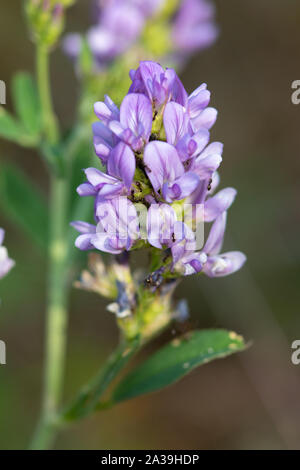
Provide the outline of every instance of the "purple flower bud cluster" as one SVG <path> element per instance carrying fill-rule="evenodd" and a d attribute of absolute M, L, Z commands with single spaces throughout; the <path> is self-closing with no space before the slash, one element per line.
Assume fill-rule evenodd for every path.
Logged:
<path fill-rule="evenodd" d="M 89 29 L 86 39 L 97 65 L 101 67 L 123 53 L 139 39 L 146 25 L 147 20 L 153 18 L 156 13 L 165 6 L 168 0 L 97 0 L 93 15 L 97 20 L 96 24 Z M 171 42 L 174 48 L 173 53 L 178 54 L 187 54 L 210 46 L 216 39 L 218 35 L 218 29 L 215 24 L 215 9 L 210 0 L 180 0 L 178 10 L 170 24 Z M 75 33 L 67 36 L 64 43 L 65 52 L 74 59 L 78 57 L 82 43 L 81 36 Z"/>
<path fill-rule="evenodd" d="M 237 194 L 234 188 L 226 188 L 214 194 L 219 180 L 217 171 L 222 160 L 223 145 L 218 142 L 210 142 L 210 129 L 216 121 L 217 111 L 209 106 L 210 96 L 206 84 L 202 84 L 189 96 L 173 69 L 163 69 L 159 64 L 152 62 L 141 62 L 139 68 L 131 73 L 132 84 L 119 109 L 107 95 L 104 102 L 95 103 L 95 112 L 100 121 L 93 125 L 95 151 L 105 167 L 105 172 L 95 168 L 85 169 L 87 181 L 78 187 L 79 196 L 91 196 L 95 199 L 94 212 L 96 225 L 73 221 L 73 225 L 81 234 L 76 241 L 76 246 L 83 250 L 95 249 L 115 254 L 138 247 L 143 239 L 144 244 L 164 251 L 170 261 L 168 267 L 171 273 L 186 275 L 202 272 L 212 277 L 222 276 L 233 273 L 245 263 L 245 256 L 239 252 L 220 253 L 225 230 L 227 212 Z M 212 224 L 208 237 L 203 247 L 198 248 L 195 233 L 192 229 L 195 220 Z M 146 237 L 142 237 L 142 223 L 138 213 L 140 204 L 145 208 Z M 186 203 L 189 209 L 182 219 L 178 214 L 178 207 L 186 207 Z"/>
<path fill-rule="evenodd" d="M 1 227 L 0 229 L 0 279 L 4 277 L 11 270 L 15 264 L 15 262 L 10 258 L 9 258 L 7 249 L 2 245 L 4 240 L 5 233 L 3 229 Z"/>

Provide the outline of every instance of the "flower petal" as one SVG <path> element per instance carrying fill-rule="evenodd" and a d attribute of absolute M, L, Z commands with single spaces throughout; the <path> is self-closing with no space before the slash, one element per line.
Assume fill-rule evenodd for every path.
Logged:
<path fill-rule="evenodd" d="M 218 169 L 221 163 L 222 159 L 223 158 L 219 155 L 210 155 L 204 158 L 203 159 L 201 155 L 193 162 L 191 169 L 194 172 L 198 175 L 201 180 L 203 179 L 207 179 L 211 178 L 212 174 Z"/>
<path fill-rule="evenodd" d="M 133 93 L 126 96 L 123 101 L 121 105 L 120 112 L 120 123 L 124 129 L 129 128 L 133 133 L 137 137 L 141 137 L 147 142 L 151 133 L 153 112 L 152 111 L 152 106 L 150 101 L 145 95 Z"/>
<path fill-rule="evenodd" d="M 166 246 L 170 246 L 173 242 L 174 225 L 176 221 L 176 214 L 173 208 L 167 204 L 154 204 L 150 206 L 147 215 L 147 226 L 148 242 L 153 246 L 157 248 L 162 249 L 164 244 Z"/>
<path fill-rule="evenodd" d="M 93 134 L 93 139 L 95 151 L 97 156 L 100 157 L 103 162 L 106 163 L 108 157 L 111 149 L 116 143 L 118 139 L 109 128 L 100 122 L 97 122 L 92 124 Z"/>
<path fill-rule="evenodd" d="M 207 107 L 209 103 L 211 94 L 210 93 L 207 89 L 202 89 L 204 88 L 200 87 L 192 93 L 188 100 L 188 110 L 190 118 L 192 119 L 196 118 L 200 114 L 203 109 Z"/>
<path fill-rule="evenodd" d="M 148 144 L 145 148 L 144 155 L 144 161 L 147 174 L 156 192 L 160 190 L 165 182 L 172 182 L 184 174 L 184 169 L 177 152 L 173 146 L 165 142 L 153 141 Z"/>
<path fill-rule="evenodd" d="M 219 253 L 222 247 L 223 241 L 226 225 L 227 215 L 226 211 L 221 214 L 221 215 L 217 217 L 210 230 L 210 232 L 204 247 L 203 250 L 206 254 L 210 255 L 214 255 Z"/>
<path fill-rule="evenodd" d="M 92 224 L 86 223 L 88 222 L 78 221 L 74 221 L 69 224 L 79 232 L 83 234 L 92 233 L 96 233 L 96 226 Z"/>
<path fill-rule="evenodd" d="M 216 109 L 211 107 L 207 107 L 209 108 L 204 109 L 200 114 L 191 121 L 194 132 L 197 132 L 199 129 L 204 128 L 209 129 L 215 124 L 217 117 L 218 113 Z"/>
<path fill-rule="evenodd" d="M 97 190 L 89 183 L 83 183 L 77 187 L 77 193 L 80 194 L 78 195 L 83 197 L 88 196 L 94 196 L 97 194 Z"/>
<path fill-rule="evenodd" d="M 207 145 L 209 141 L 210 135 L 209 131 L 206 129 L 201 129 L 195 133 L 192 137 L 192 141 L 196 142 L 196 147 L 194 151 L 192 156 L 198 156 L 203 150 Z"/>
<path fill-rule="evenodd" d="M 199 184 L 199 177 L 195 174 L 197 173 L 187 172 L 177 179 L 172 186 L 165 189 L 164 186 L 163 195 L 167 202 L 171 202 L 174 200 L 179 200 L 184 199 L 194 192 Z"/>
<path fill-rule="evenodd" d="M 107 124 L 112 120 L 119 120 L 119 117 L 120 113 L 118 108 L 108 95 L 105 95 L 105 101 L 103 102 L 96 102 L 94 105 L 94 111 L 96 115 L 103 123 Z"/>
<path fill-rule="evenodd" d="M 114 184 L 118 182 L 115 177 L 106 174 L 95 168 L 91 167 L 85 170 L 85 173 L 87 178 L 89 182 L 95 189 L 99 189 L 102 185 L 107 184 Z"/>
<path fill-rule="evenodd" d="M 79 249 L 83 251 L 93 249 L 93 245 L 91 244 L 91 240 L 94 235 L 95 234 L 88 233 L 90 234 L 83 234 L 77 237 L 75 241 L 75 246 Z"/>
<path fill-rule="evenodd" d="M 204 217 L 206 222 L 211 222 L 215 220 L 218 216 L 229 208 L 233 202 L 236 196 L 237 192 L 234 188 L 226 188 L 218 192 L 215 196 L 214 196 L 205 201 L 204 208 Z"/>
<path fill-rule="evenodd" d="M 209 257 L 206 264 L 204 265 L 203 272 L 210 277 L 221 277 L 226 276 L 232 274 L 237 271 L 243 266 L 247 259 L 244 253 L 237 251 L 229 252 L 220 255 Z"/>
<path fill-rule="evenodd" d="M 168 144 L 176 145 L 181 138 L 187 133 L 188 129 L 189 119 L 185 109 L 179 104 L 174 102 L 170 102 L 166 105 L 163 117 L 164 127 L 166 134 Z"/>
<path fill-rule="evenodd" d="M 4 240 L 5 234 L 5 233 L 4 229 L 0 228 L 0 244 L 1 246 Z"/>
<path fill-rule="evenodd" d="M 120 142 L 112 151 L 108 160 L 107 168 L 109 175 L 118 178 L 123 181 L 127 189 L 129 190 L 131 186 L 133 179 L 135 171 L 136 164 L 135 163 L 135 156 L 130 147 L 125 144 Z"/>
<path fill-rule="evenodd" d="M 206 146 L 206 147 L 201 153 L 201 158 L 204 158 L 210 155 L 218 155 L 222 156 L 223 150 L 224 145 L 220 142 L 213 142 Z M 200 130 L 203 131 L 203 130 L 204 129 Z"/>

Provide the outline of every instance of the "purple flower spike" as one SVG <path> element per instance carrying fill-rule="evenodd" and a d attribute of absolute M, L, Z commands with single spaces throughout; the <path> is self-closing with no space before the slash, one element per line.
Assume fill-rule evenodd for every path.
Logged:
<path fill-rule="evenodd" d="M 245 256 L 239 252 L 220 253 L 225 231 L 227 211 L 235 199 L 236 193 L 235 188 L 226 188 L 214 194 L 219 182 L 218 170 L 222 160 L 223 144 L 219 142 L 210 142 L 210 128 L 216 119 L 217 111 L 208 107 L 210 94 L 205 83 L 197 88 L 189 97 L 173 69 L 164 70 L 159 64 L 147 61 L 141 63 L 136 71 L 131 72 L 132 84 L 119 109 L 109 98 L 95 104 L 95 112 L 100 121 L 93 125 L 95 151 L 107 168 L 104 172 L 91 167 L 85 170 L 87 181 L 78 187 L 79 196 L 90 196 L 94 198 L 94 218 L 97 226 L 79 222 L 72 224 L 81 234 L 76 241 L 76 246 L 82 250 L 95 249 L 114 254 L 132 250 L 140 237 L 148 245 L 167 252 L 162 254 L 162 265 L 157 271 L 163 280 L 163 271 L 172 277 L 203 272 L 211 277 L 225 276 L 239 269 L 245 261 Z M 202 224 L 213 222 L 208 238 L 204 245 Z M 195 234 L 190 227 L 196 227 Z"/>
<path fill-rule="evenodd" d="M 9 258 L 7 249 L 2 245 L 4 240 L 5 232 L 1 227 L 0 229 L 0 279 L 2 278 L 14 267 L 15 263 L 11 258 Z"/>

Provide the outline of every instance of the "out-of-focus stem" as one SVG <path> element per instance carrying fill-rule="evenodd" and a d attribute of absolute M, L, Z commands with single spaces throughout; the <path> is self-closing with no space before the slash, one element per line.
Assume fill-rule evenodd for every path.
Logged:
<path fill-rule="evenodd" d="M 42 44 L 37 45 L 36 60 L 37 75 L 39 94 L 42 111 L 43 128 L 44 134 L 47 140 L 51 144 L 57 144 L 59 137 L 59 133 L 57 120 L 52 106 L 52 100 L 50 88 L 49 54 L 49 52 L 46 46 Z"/>
<path fill-rule="evenodd" d="M 46 334 L 44 393 L 40 421 L 31 445 L 32 449 L 45 449 L 51 444 L 53 438 L 55 417 L 62 396 L 66 343 L 67 307 L 69 290 L 67 260 L 68 253 L 67 236 L 68 182 L 66 178 L 61 177 L 56 174 L 52 174 L 50 184 L 50 232 L 48 260 L 49 265 Z M 52 107 L 49 78 L 49 58 L 47 49 L 42 46 L 37 46 L 37 72 L 39 92 L 42 111 L 44 137 L 47 143 L 54 146 L 59 140 L 58 126 Z"/>

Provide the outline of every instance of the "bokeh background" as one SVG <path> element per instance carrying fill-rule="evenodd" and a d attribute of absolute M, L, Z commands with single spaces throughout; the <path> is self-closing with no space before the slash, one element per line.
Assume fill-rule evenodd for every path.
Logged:
<path fill-rule="evenodd" d="M 62 449 L 271 449 L 300 448 L 300 367 L 291 363 L 291 342 L 300 338 L 300 316 L 299 293 L 300 288 L 299 151 L 300 107 L 291 103 L 291 82 L 300 78 L 300 2 L 296 0 L 215 0 L 221 36 L 213 47 L 197 55 L 188 63 L 181 76 L 187 89 L 191 91 L 205 80 L 213 93 L 212 104 L 219 109 L 219 118 L 213 130 L 213 138 L 225 142 L 225 150 L 222 171 L 222 185 L 237 187 L 239 194 L 229 214 L 226 248 L 243 250 L 248 256 L 248 263 L 242 271 L 228 278 L 212 280 L 203 277 L 186 279 L 177 292 L 177 298 L 188 297 L 191 314 L 190 324 L 195 328 L 226 327 L 242 334 L 253 344 L 245 353 L 201 367 L 172 388 L 127 402 L 83 422 L 59 436 L 55 447 Z M 7 230 L 6 243 L 18 266 L 1 283 L 0 338 L 7 342 L 7 366 L 0 366 L 0 449 L 14 449 L 26 447 L 38 413 L 40 400 L 43 352 L 45 297 L 45 261 L 35 246 L 1 213 L 0 225 Z M 105 310 L 105 303 L 96 295 L 73 290 L 69 331 L 65 396 L 70 397 L 77 387 L 89 378 L 116 344 L 118 333 L 113 316 Z M 14 73 L 21 69 L 34 70 L 33 50 L 27 34 L 20 1 L 1 0 L 0 21 L 0 78 L 9 84 Z M 72 66 L 59 49 L 53 55 L 52 75 L 56 108 L 66 129 L 73 122 L 78 85 Z M 47 193 L 47 175 L 35 151 L 22 149 L 0 140 L 0 158 L 17 163 Z M 89 0 L 81 0 L 68 14 L 67 30 L 84 30 L 89 23 Z M 12 107 L 8 84 L 8 108 Z"/>

